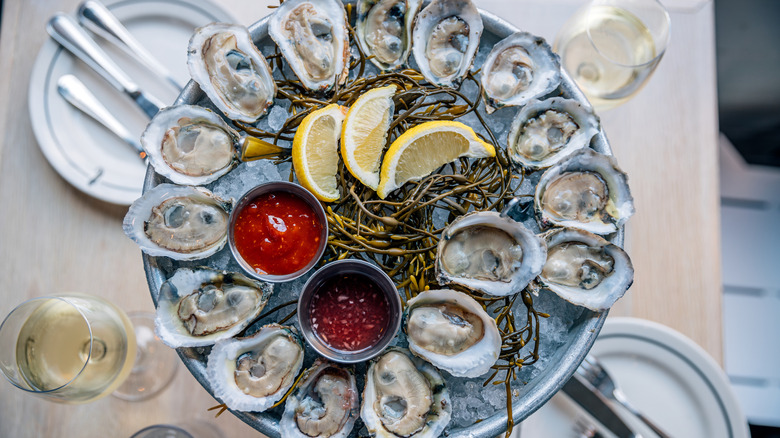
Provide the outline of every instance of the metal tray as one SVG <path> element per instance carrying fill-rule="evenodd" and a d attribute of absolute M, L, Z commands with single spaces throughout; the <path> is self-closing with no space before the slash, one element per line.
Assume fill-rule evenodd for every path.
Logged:
<path fill-rule="evenodd" d="M 546 299 L 556 310 L 542 309 L 554 317 L 559 309 L 569 320 L 563 320 L 564 340 L 546 344 L 543 331 L 539 354 L 545 361 L 523 368 L 513 386 L 513 390 L 520 395 L 513 400 L 513 421 L 518 424 L 544 404 L 557 392 L 573 373 L 589 351 L 606 319 L 607 312 L 594 312 L 574 306 L 554 296 Z M 506 411 L 500 408 L 492 416 L 470 426 L 458 428 L 451 424 L 444 433 L 450 437 L 462 438 L 471 437 L 494 437 L 506 431 Z M 206 374 L 206 362 L 209 348 L 181 348 L 176 350 L 188 369 L 207 391 L 214 395 Z M 279 411 L 258 413 L 230 411 L 236 416 L 260 432 L 272 438 L 279 438 Z M 484 25 L 481 47 L 490 47 L 492 43 L 518 31 L 514 26 L 488 12 L 480 10 Z M 170 271 L 170 262 L 143 255 L 143 262 L 151 295 L 156 305 L 160 286 L 166 279 L 166 270 L 160 263 L 167 263 Z M 206 100 L 205 95 L 194 81 L 190 81 L 174 104 L 195 104 Z M 259 48 L 273 44 L 267 32 L 268 16 L 249 27 L 249 31 Z M 559 88 L 560 95 L 588 104 L 586 99 L 566 72 L 562 70 L 562 82 Z M 592 141 L 591 148 L 608 155 L 612 154 L 603 129 Z M 150 166 L 147 170 L 144 192 L 165 181 Z M 624 229 L 608 237 L 613 243 L 623 246 Z M 507 131 L 496 134 L 503 142 Z M 308 351 L 305 366 L 311 362 L 311 355 Z M 280 284 L 275 287 L 296 287 L 289 284 Z M 357 425 L 351 436 L 358 434 Z M 180 265 L 193 266 L 192 262 Z M 344 2 L 354 4 L 354 0 Z M 452 398 L 460 395 L 453 393 Z"/>

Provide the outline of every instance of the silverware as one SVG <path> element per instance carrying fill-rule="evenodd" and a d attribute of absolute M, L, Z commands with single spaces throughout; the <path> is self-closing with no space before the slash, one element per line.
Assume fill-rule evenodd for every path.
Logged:
<path fill-rule="evenodd" d="M 83 29 L 70 17 L 62 13 L 57 13 L 47 24 L 47 32 L 62 46 L 84 62 L 99 74 L 117 89 L 130 97 L 151 119 L 163 106 L 158 99 L 141 91 L 140 87 L 125 74 Z"/>
<path fill-rule="evenodd" d="M 575 433 L 577 434 L 577 438 L 603 438 L 603 436 L 598 430 L 596 426 L 583 418 L 579 418 L 575 423 Z"/>
<path fill-rule="evenodd" d="M 109 110 L 93 95 L 79 79 L 72 75 L 64 75 L 58 79 L 58 92 L 72 105 L 97 121 L 134 149 L 138 154 L 139 158 L 147 162 L 147 155 L 143 148 L 134 135 L 130 134 L 127 128 L 111 114 Z"/>
<path fill-rule="evenodd" d="M 100 35 L 124 50 L 136 58 L 154 73 L 172 85 L 175 89 L 180 91 L 183 87 L 159 61 L 140 44 L 124 26 L 102 3 L 92 0 L 87 0 L 80 5 L 77 11 L 79 20 L 84 27 Z"/>
<path fill-rule="evenodd" d="M 562 387 L 563 392 L 570 397 L 586 411 L 605 427 L 613 433 L 619 438 L 639 438 L 640 436 L 631 430 L 609 404 L 608 400 L 599 392 L 576 373 Z"/>
<path fill-rule="evenodd" d="M 671 438 L 668 434 L 631 404 L 625 395 L 616 385 L 614 381 L 605 369 L 595 357 L 588 355 L 578 368 L 577 373 L 587 380 L 592 386 L 608 399 L 619 403 L 642 421 L 661 438 Z"/>

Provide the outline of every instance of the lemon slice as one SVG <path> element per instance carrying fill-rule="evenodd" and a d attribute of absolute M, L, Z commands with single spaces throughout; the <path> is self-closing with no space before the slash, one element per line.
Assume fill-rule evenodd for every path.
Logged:
<path fill-rule="evenodd" d="M 336 175 L 338 171 L 338 144 L 341 132 L 341 127 L 348 108 L 336 104 L 332 104 L 313 112 L 304 118 L 297 130 L 293 140 L 292 152 L 294 171 L 300 183 L 322 201 L 331 202 L 339 198 Z"/>
<path fill-rule="evenodd" d="M 394 110 L 394 106 L 392 98 L 397 88 L 394 84 L 384 87 L 373 89 L 359 97 L 350 108 L 343 125 L 341 141 L 341 154 L 347 168 L 360 182 L 374 190 L 378 187 L 380 179 L 380 168 L 382 153 L 387 140 L 388 131 Z"/>
<path fill-rule="evenodd" d="M 478 158 L 495 156 L 495 147 L 481 140 L 472 129 L 463 123 L 451 121 L 434 121 L 421 124 L 407 131 L 394 141 L 386 153 L 381 168 L 380 183 L 377 190 L 378 196 L 383 199 L 391 192 L 405 183 L 410 181 L 422 179 L 443 165 L 462 157 Z"/>

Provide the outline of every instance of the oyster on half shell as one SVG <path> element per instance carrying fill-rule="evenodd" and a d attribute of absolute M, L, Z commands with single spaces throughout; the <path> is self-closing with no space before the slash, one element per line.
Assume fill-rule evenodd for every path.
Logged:
<path fill-rule="evenodd" d="M 269 35 L 277 45 L 290 66 L 306 88 L 315 91 L 328 91 L 337 83 L 341 84 L 346 80 L 349 70 L 350 49 L 346 21 L 346 12 L 341 0 L 285 0 L 270 17 L 268 24 Z"/>
<path fill-rule="evenodd" d="M 627 176 L 618 166 L 614 157 L 601 154 L 589 148 L 584 148 L 577 151 L 544 172 L 536 186 L 534 203 L 540 225 L 545 228 L 553 225 L 578 228 L 597 234 L 604 235 L 612 233 L 625 223 L 634 212 L 633 199 L 628 185 Z"/>
<path fill-rule="evenodd" d="M 477 377 L 489 371 L 499 357 L 502 341 L 496 323 L 474 299 L 464 293 L 447 289 L 423 291 L 408 302 L 404 315 L 404 331 L 407 335 L 410 352 L 457 377 Z"/>
<path fill-rule="evenodd" d="M 552 50 L 543 38 L 535 36 L 526 32 L 517 32 L 502 40 L 493 47 L 485 60 L 481 73 L 481 80 L 486 98 L 486 108 L 488 113 L 492 113 L 495 109 L 505 106 L 519 106 L 534 98 L 539 98 L 550 93 L 558 87 L 561 79 L 559 58 Z"/>
<path fill-rule="evenodd" d="M 155 322 L 156 333 L 165 344 L 173 348 L 213 345 L 218 340 L 234 336 L 250 324 L 260 313 L 267 303 L 272 292 L 272 285 L 247 278 L 242 274 L 203 268 L 196 269 L 180 268 L 166 281 L 160 286 Z"/>
<path fill-rule="evenodd" d="M 199 106 L 189 105 L 179 105 L 163 109 L 153 117 L 141 137 L 141 142 L 156 172 L 177 184 L 186 185 L 202 185 L 210 183 L 229 172 L 237 163 L 238 157 L 235 145 L 239 138 L 239 134 L 225 123 L 222 118 L 210 110 Z"/>
<path fill-rule="evenodd" d="M 218 109 L 231 119 L 252 123 L 262 116 L 272 104 L 277 90 L 270 68 L 265 58 L 254 44 L 247 29 L 243 26 L 220 23 L 212 23 L 196 30 L 189 42 L 187 62 L 190 74 Z"/>
<path fill-rule="evenodd" d="M 457 86 L 470 68 L 474 57 L 479 47 L 479 42 L 484 27 L 480 13 L 470 0 L 434 0 L 418 14 L 413 31 L 413 54 L 420 71 L 430 83 L 440 86 Z"/>
<path fill-rule="evenodd" d="M 430 364 L 410 354 L 408 350 L 393 347 L 387 350 L 379 357 L 371 361 L 367 371 L 361 411 L 361 417 L 371 435 L 384 438 L 436 438 L 443 432 L 450 420 L 452 407 L 445 382 L 438 371 Z"/>
<path fill-rule="evenodd" d="M 151 256 L 164 256 L 179 260 L 190 260 L 201 259 L 213 255 L 226 244 L 228 232 L 228 204 L 215 196 L 206 188 L 161 184 L 146 192 L 131 205 L 123 221 L 123 229 L 126 235 L 138 245 L 143 252 Z"/>
<path fill-rule="evenodd" d="M 294 327 L 283 326 L 276 324 L 270 324 L 262 327 L 257 333 L 247 337 L 223 339 L 215 344 L 208 358 L 206 373 L 216 396 L 232 410 L 262 412 L 270 408 L 281 399 L 294 382 L 302 366 L 304 354 L 303 344 Z"/>
<path fill-rule="evenodd" d="M 281 437 L 286 438 L 344 438 L 349 435 L 359 414 L 359 395 L 354 374 L 351 369 L 343 368 L 324 359 L 317 359 L 311 367 L 305 371 L 301 381 L 294 392 L 287 399 L 284 412 L 279 423 Z"/>
<path fill-rule="evenodd" d="M 632 284 L 634 271 L 630 258 L 622 249 L 599 236 L 582 230 L 571 228 L 553 229 L 545 234 L 548 250 L 548 257 L 539 279 L 545 287 L 573 304 L 597 311 L 609 308 L 623 295 Z"/>
<path fill-rule="evenodd" d="M 574 100 L 558 97 L 544 100 L 531 100 L 518 112 L 513 121 L 507 139 L 507 145 L 510 159 L 517 164 L 530 169 L 538 169 L 550 167 L 575 151 L 587 147 L 600 129 L 600 121 L 591 109 Z"/>
<path fill-rule="evenodd" d="M 362 50 L 368 55 L 374 55 L 370 60 L 382 70 L 393 70 L 405 64 L 412 47 L 412 30 L 415 17 L 421 6 L 423 0 L 358 0 L 357 8 L 356 36 Z"/>
<path fill-rule="evenodd" d="M 453 221 L 442 233 L 437 249 L 435 269 L 437 281 L 441 284 L 454 283 L 495 296 L 506 296 L 520 291 L 541 272 L 546 255 L 546 248 L 543 241 L 523 225 L 507 216 L 494 212 L 485 211 L 469 213 Z"/>

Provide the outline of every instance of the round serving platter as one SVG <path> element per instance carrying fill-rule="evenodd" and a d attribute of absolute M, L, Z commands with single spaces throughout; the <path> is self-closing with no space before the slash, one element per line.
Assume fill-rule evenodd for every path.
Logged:
<path fill-rule="evenodd" d="M 536 363 L 523 367 L 512 384 L 512 413 L 516 425 L 550 399 L 570 377 L 591 348 L 606 318 L 607 311 L 594 312 L 571 304 L 543 289 L 538 297 L 534 297 L 534 308 L 551 316 L 541 320 L 539 330 L 540 336 L 539 359 Z M 468 411 L 470 415 L 451 422 L 444 434 L 451 437 L 494 437 L 504 432 L 507 425 L 504 385 L 490 385 L 482 390 L 484 378 L 462 379 L 447 375 L 446 379 L 452 399 L 453 411 Z M 230 255 L 227 247 L 208 259 L 194 262 L 179 262 L 163 257 L 142 256 L 152 298 L 156 305 L 161 284 L 179 267 L 193 267 L 203 265 L 240 272 L 240 267 Z M 214 394 L 206 373 L 206 364 L 210 347 L 176 349 L 182 360 L 192 374 L 210 394 Z M 519 30 L 491 13 L 480 10 L 485 28 L 480 43 L 481 52 L 487 52 L 495 43 Z M 273 438 L 279 437 L 279 422 L 283 406 L 261 413 L 230 411 L 235 415 L 262 433 Z M 274 294 L 266 307 L 270 309 L 286 301 L 282 297 L 296 296 L 309 274 L 296 281 L 274 285 Z M 274 44 L 268 35 L 268 16 L 249 27 L 253 40 L 266 56 Z M 195 82 L 190 81 L 174 104 L 196 104 L 211 107 L 209 101 Z M 561 85 L 553 94 L 577 100 L 588 105 L 586 98 L 563 70 Z M 257 162 L 243 163 L 245 175 L 255 172 L 275 173 L 267 180 L 286 179 L 290 172 L 289 165 L 279 172 Z M 603 154 L 611 155 L 611 150 L 602 129 L 592 140 L 590 147 Z M 166 181 L 149 166 L 144 185 L 144 192 Z M 251 325 L 250 332 L 283 316 L 285 312 L 276 312 Z M 233 191 L 241 188 L 241 181 L 220 182 L 230 178 L 234 171 L 209 186 L 231 186 Z M 498 147 L 503 147 L 509 127 L 507 122 L 502 131 L 493 130 L 499 142 Z M 620 229 L 607 239 L 622 247 L 624 231 Z M 308 367 L 317 356 L 308 347 L 303 367 Z M 518 108 L 504 108 L 493 114 L 503 113 L 505 118 L 516 113 Z M 366 366 L 358 366 L 356 373 L 360 389 Z M 368 435 L 364 427 L 357 425 L 350 436 Z M 541 172 L 528 173 L 526 180 L 537 181 Z M 524 223 L 538 231 L 538 227 L 533 220 L 526 217 Z M 474 398 L 474 389 L 485 392 L 484 399 Z M 473 70 L 481 68 L 478 54 Z M 519 186 L 517 194 L 530 192 Z M 298 325 L 294 317 L 287 324 Z M 516 306 L 525 309 L 518 299 Z"/>

